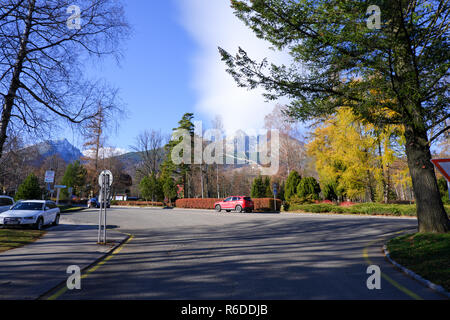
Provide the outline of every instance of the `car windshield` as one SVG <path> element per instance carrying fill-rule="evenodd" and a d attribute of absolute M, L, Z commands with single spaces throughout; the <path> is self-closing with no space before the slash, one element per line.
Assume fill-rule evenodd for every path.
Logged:
<path fill-rule="evenodd" d="M 43 206 L 43 203 L 33 202 L 19 202 L 21 203 L 17 203 L 12 209 L 13 210 L 42 210 Z"/>

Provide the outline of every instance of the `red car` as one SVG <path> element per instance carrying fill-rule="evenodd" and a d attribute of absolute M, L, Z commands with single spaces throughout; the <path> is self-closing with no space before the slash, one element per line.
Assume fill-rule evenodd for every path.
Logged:
<path fill-rule="evenodd" d="M 214 205 L 215 209 L 217 212 L 221 212 L 221 210 L 225 210 L 228 212 L 234 210 L 237 212 L 252 212 L 254 209 L 254 204 L 250 197 L 240 196 L 233 196 L 225 199 L 223 201 L 217 202 Z"/>

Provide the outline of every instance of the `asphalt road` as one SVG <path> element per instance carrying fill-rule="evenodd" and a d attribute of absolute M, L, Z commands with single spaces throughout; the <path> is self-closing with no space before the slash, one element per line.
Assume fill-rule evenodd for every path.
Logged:
<path fill-rule="evenodd" d="M 290 214 L 255 214 L 217 213 L 213 211 L 117 208 L 108 210 L 108 225 L 116 230 L 132 234 L 133 238 L 125 245 L 121 251 L 83 279 L 81 290 L 66 291 L 58 299 L 317 299 L 442 299 L 439 295 L 393 268 L 384 258 L 381 251 L 383 241 L 401 231 L 415 232 L 417 224 L 416 219 L 326 215 Z M 366 283 L 369 276 L 366 269 L 370 264 L 378 265 L 383 273 L 380 290 L 369 290 Z M 97 210 L 87 210 L 64 217 L 80 224 L 98 223 Z"/>

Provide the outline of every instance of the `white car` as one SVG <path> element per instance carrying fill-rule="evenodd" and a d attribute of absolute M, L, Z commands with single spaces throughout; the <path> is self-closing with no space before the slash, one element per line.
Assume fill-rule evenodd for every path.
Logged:
<path fill-rule="evenodd" d="M 38 230 L 42 230 L 43 226 L 51 224 L 58 225 L 60 217 L 60 210 L 53 201 L 39 200 L 28 200 L 26 201 L 19 201 L 9 210 L 0 214 L 0 226 L 30 226 Z"/>
<path fill-rule="evenodd" d="M 1 195 L 0 198 L 0 213 L 9 210 L 15 203 L 13 198 L 8 196 L 5 196 Z"/>

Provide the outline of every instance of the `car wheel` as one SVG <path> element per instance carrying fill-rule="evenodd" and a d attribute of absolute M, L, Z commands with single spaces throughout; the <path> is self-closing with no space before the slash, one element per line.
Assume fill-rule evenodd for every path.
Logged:
<path fill-rule="evenodd" d="M 42 230 L 43 226 L 43 220 L 41 217 L 39 218 L 38 219 L 34 226 L 34 229 L 38 230 Z"/>
<path fill-rule="evenodd" d="M 53 223 L 53 226 L 58 226 L 59 224 L 60 216 L 58 213 L 58 216 L 57 214 Z"/>
<path fill-rule="evenodd" d="M 220 205 L 216 205 L 215 209 L 217 212 L 221 212 L 221 206 Z"/>
<path fill-rule="evenodd" d="M 236 206 L 235 210 L 237 211 L 235 212 L 241 213 L 242 212 L 242 208 L 239 204 L 238 206 Z"/>

